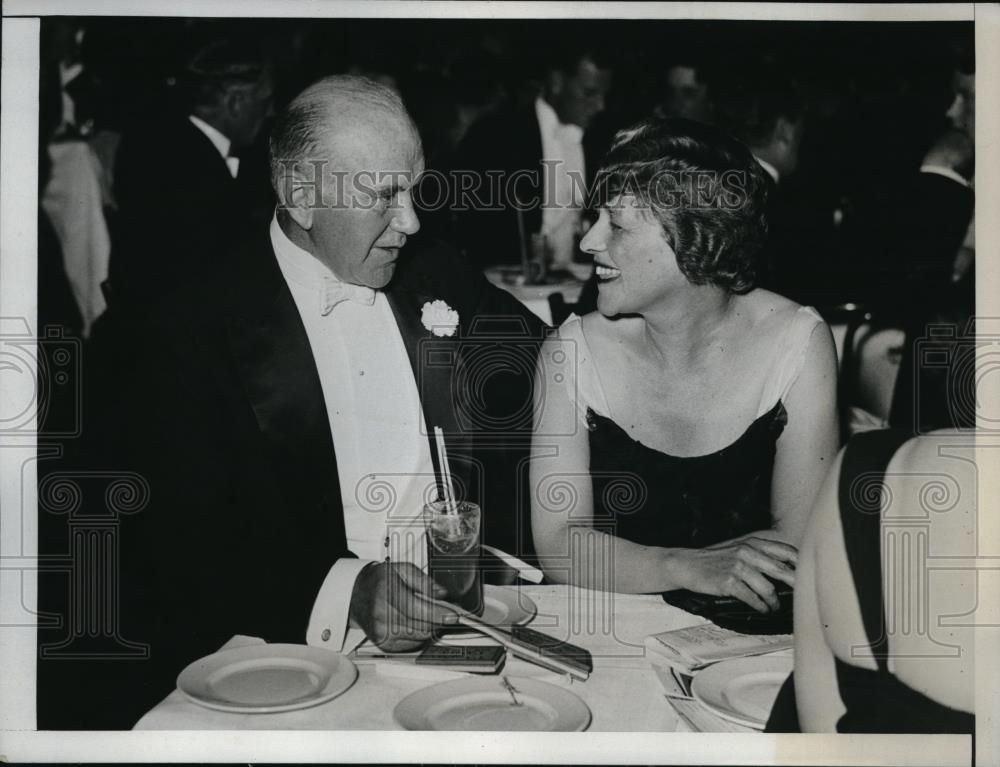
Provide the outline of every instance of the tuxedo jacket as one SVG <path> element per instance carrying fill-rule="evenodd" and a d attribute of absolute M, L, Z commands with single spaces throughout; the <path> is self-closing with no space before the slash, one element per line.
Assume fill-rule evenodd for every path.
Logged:
<path fill-rule="evenodd" d="M 897 180 L 890 191 L 860 205 L 848 234 L 848 252 L 858 276 L 854 280 L 868 289 L 862 300 L 894 307 L 896 311 L 920 313 L 931 307 L 940 305 L 952 288 L 951 277 L 952 265 L 965 236 L 974 208 L 974 192 L 953 180 L 934 173 L 918 172 Z"/>
<path fill-rule="evenodd" d="M 202 279 L 209 263 L 225 251 L 233 232 L 245 232 L 255 224 L 254 215 L 262 209 L 262 184 L 248 177 L 267 174 L 243 160 L 236 180 L 231 175 L 225 161 L 211 141 L 183 114 L 178 113 L 151 120 L 124 135 L 115 159 L 114 186 L 118 209 L 112 224 L 112 251 L 109 269 L 109 306 L 139 309 L 193 279 Z"/>
<path fill-rule="evenodd" d="M 513 201 L 514 194 L 521 211 L 525 237 L 542 230 L 542 201 L 545 172 L 541 134 L 533 101 L 526 106 L 510 107 L 483 118 L 470 129 L 457 152 L 456 168 L 461 171 L 474 171 L 483 179 L 478 194 L 483 201 L 493 206 L 468 205 L 470 209 L 456 211 L 456 236 L 462 247 L 475 262 L 483 265 L 519 263 L 521 250 L 517 211 Z M 600 156 L 593 134 L 584 134 L 583 146 L 588 184 L 597 169 Z M 501 173 L 502 182 L 498 196 L 495 180 L 491 191 L 486 171 Z"/>
<path fill-rule="evenodd" d="M 119 423 L 118 455 L 150 481 L 150 507 L 122 523 L 123 613 L 130 640 L 150 643 L 152 654 L 147 664 L 136 664 L 132 690 L 137 716 L 169 692 L 177 673 L 190 661 L 215 651 L 234 634 L 260 636 L 272 642 L 303 642 L 313 602 L 331 566 L 341 557 L 355 556 L 347 547 L 334 443 L 315 361 L 302 322 L 264 229 L 248 246 L 237 248 L 221 273 L 171 296 L 148 314 Z M 415 237 L 405 251 L 386 291 L 411 363 L 399 376 L 415 378 L 427 424 L 443 427 L 455 480 L 483 509 L 483 539 L 516 554 L 530 554 L 530 510 L 527 506 L 527 457 L 531 441 L 533 369 L 545 328 L 539 320 L 442 246 L 422 248 Z M 435 337 L 421 324 L 422 305 L 440 298 L 459 313 L 459 328 L 452 337 Z"/>
<path fill-rule="evenodd" d="M 767 236 L 759 258 L 759 285 L 804 304 L 825 306 L 849 300 L 840 296 L 841 284 L 837 277 L 837 269 L 843 265 L 836 257 L 836 240 L 832 205 L 817 194 L 805 181 L 794 176 L 777 183 L 767 174 L 768 192 L 765 213 L 768 227 Z"/>

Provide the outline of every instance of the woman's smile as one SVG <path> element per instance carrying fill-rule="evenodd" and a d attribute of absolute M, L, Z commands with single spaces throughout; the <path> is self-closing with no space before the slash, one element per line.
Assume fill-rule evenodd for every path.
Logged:
<path fill-rule="evenodd" d="M 621 275 L 621 270 L 616 267 L 594 260 L 595 270 L 597 278 L 600 283 L 606 283 L 618 279 Z"/>

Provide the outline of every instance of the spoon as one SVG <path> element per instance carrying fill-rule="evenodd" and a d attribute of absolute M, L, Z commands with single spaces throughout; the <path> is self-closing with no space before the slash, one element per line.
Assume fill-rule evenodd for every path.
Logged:
<path fill-rule="evenodd" d="M 502 684 L 509 694 L 513 702 L 512 706 L 519 706 L 523 705 L 521 701 L 518 700 L 515 694 L 518 692 L 505 675 L 501 677 L 501 682 Z"/>

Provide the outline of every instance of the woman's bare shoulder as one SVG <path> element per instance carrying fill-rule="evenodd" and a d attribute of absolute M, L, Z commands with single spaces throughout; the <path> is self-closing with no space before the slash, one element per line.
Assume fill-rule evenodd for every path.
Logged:
<path fill-rule="evenodd" d="M 740 297 L 741 303 L 753 324 L 781 327 L 794 318 L 803 307 L 793 300 L 767 290 L 759 288 Z"/>
<path fill-rule="evenodd" d="M 600 335 L 605 336 L 613 332 L 614 321 L 606 317 L 598 311 L 595 310 L 586 314 L 581 317 L 581 322 L 584 332 L 590 335 Z"/>

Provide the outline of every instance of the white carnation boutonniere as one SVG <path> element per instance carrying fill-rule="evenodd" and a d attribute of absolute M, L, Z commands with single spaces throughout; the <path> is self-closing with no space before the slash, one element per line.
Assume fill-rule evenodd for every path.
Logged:
<path fill-rule="evenodd" d="M 459 314 L 443 300 L 436 300 L 432 302 L 425 302 L 422 307 L 421 321 L 425 328 L 430 331 L 436 336 L 453 336 L 457 328 L 459 321 Z"/>

